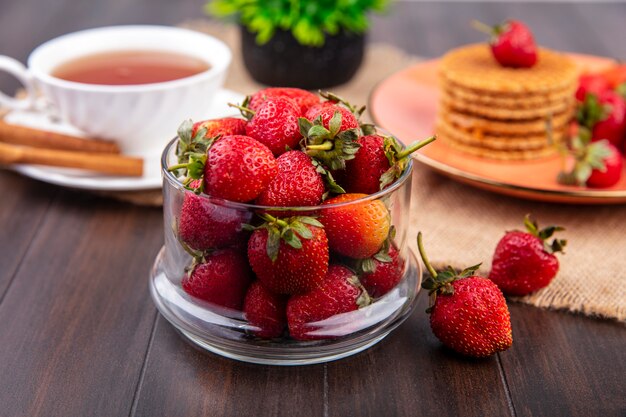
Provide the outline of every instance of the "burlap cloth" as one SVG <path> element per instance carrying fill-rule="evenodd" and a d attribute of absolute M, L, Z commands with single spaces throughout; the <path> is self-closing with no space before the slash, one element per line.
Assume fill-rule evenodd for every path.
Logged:
<path fill-rule="evenodd" d="M 530 296 L 512 299 L 539 307 L 559 309 L 626 321 L 626 206 L 578 206 L 541 203 L 510 198 L 471 188 L 435 174 L 416 163 L 414 175 L 411 214 L 410 245 L 417 254 L 415 238 L 419 229 L 424 233 L 425 245 L 434 263 L 441 266 L 449 264 L 459 268 L 483 262 L 481 272 L 489 272 L 493 251 L 504 231 L 521 228 L 524 215 L 531 212 L 539 221 L 540 225 L 557 224 L 568 229 L 561 234 L 568 239 L 565 255 L 559 255 L 562 270 L 548 287 Z M 380 80 L 418 60 L 392 46 L 374 43 L 369 45 L 363 65 L 353 80 L 332 90 L 354 103 L 366 103 L 370 91 Z M 246 74 L 240 54 L 238 31 L 233 27 L 200 20 L 185 23 L 181 26 L 208 33 L 225 41 L 235 53 L 225 87 L 243 93 L 249 93 L 261 88 Z M 108 193 L 112 197 L 144 205 L 162 205 L 161 194 L 159 190 L 136 193 Z"/>

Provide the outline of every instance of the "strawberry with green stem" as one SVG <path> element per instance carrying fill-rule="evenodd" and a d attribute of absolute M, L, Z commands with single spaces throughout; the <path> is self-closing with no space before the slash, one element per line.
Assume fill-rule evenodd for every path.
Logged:
<path fill-rule="evenodd" d="M 300 132 L 298 119 L 301 115 L 300 107 L 291 99 L 279 96 L 271 96 L 262 101 L 256 110 L 253 110 L 248 107 L 248 98 L 240 105 L 229 104 L 229 106 L 234 107 L 239 109 L 244 117 L 249 120 L 246 126 L 246 135 L 255 139 L 267 146 L 272 152 L 277 157 L 288 150 L 296 148 L 302 137 Z"/>
<path fill-rule="evenodd" d="M 191 145 L 195 147 L 193 152 L 188 152 L 188 162 L 181 163 L 168 167 L 168 171 L 186 170 L 187 177 L 183 181 L 184 185 L 198 194 L 204 192 L 213 197 L 238 202 L 248 202 L 254 200 L 268 185 L 278 172 L 277 163 L 272 153 L 266 146 L 252 138 L 245 136 L 234 135 L 208 139 L 199 139 L 201 144 L 195 145 L 196 137 L 192 138 Z M 193 180 L 202 180 L 197 187 L 191 188 L 191 183 L 199 184 Z"/>
<path fill-rule="evenodd" d="M 321 285 L 328 269 L 329 255 L 328 240 L 322 224 L 313 217 L 303 216 L 295 216 L 281 219 L 265 213 L 259 216 L 266 222 L 257 227 L 245 226 L 247 230 L 254 231 L 248 242 L 248 257 L 250 265 L 263 285 L 272 292 L 280 294 L 298 294 L 305 293 Z"/>
<path fill-rule="evenodd" d="M 342 112 L 336 111 L 329 120 L 325 128 L 323 119 L 319 116 L 312 121 L 306 118 L 299 118 L 299 125 L 300 131 L 304 139 L 305 152 L 311 157 L 319 161 L 322 165 L 331 170 L 345 169 L 345 161 L 349 160 L 354 158 L 360 146 L 356 141 L 359 135 L 357 128 L 342 129 Z"/>
<path fill-rule="evenodd" d="M 400 282 L 404 275 L 405 263 L 393 241 L 395 237 L 395 227 L 391 226 L 388 237 L 379 251 L 370 258 L 358 260 L 356 264 L 356 270 L 359 274 L 360 280 L 362 284 L 370 295 L 375 298 L 381 297 L 393 289 Z"/>
<path fill-rule="evenodd" d="M 481 264 L 467 268 L 459 273 L 450 267 L 440 272 L 435 271 L 427 257 L 423 246 L 421 231 L 417 238 L 418 248 L 423 261 L 431 276 L 422 283 L 423 288 L 429 291 L 430 305 L 426 312 L 430 314 L 431 328 L 436 337 L 446 346 L 461 354 L 476 357 L 485 357 L 507 349 L 512 345 L 512 334 L 510 316 L 505 298 L 499 288 L 489 279 L 475 275 Z"/>
<path fill-rule="evenodd" d="M 476 20 L 472 22 L 474 28 L 491 36 L 490 43 L 491 50 L 494 57 L 499 64 L 506 67 L 521 68 L 529 68 L 535 65 L 537 61 L 537 47 L 532 33 L 528 27 L 522 22 L 515 20 L 508 20 L 500 24 L 492 27 Z"/>
<path fill-rule="evenodd" d="M 489 277 L 506 295 L 523 296 L 547 286 L 555 277 L 559 269 L 559 262 L 554 253 L 562 252 L 567 242 L 561 239 L 548 240 L 557 232 L 564 231 L 562 227 L 550 226 L 540 230 L 537 222 L 527 215 L 524 220 L 526 231 L 509 231 L 500 240 L 495 250 L 492 262 L 492 267 Z"/>
<path fill-rule="evenodd" d="M 385 188 L 402 176 L 410 161 L 410 155 L 419 149 L 433 142 L 437 138 L 431 137 L 424 140 L 415 142 L 405 148 L 401 145 L 395 137 L 373 134 L 360 137 L 356 140 L 360 147 L 354 158 L 347 161 L 345 170 L 337 178 L 348 193 L 356 193 L 373 194 Z"/>

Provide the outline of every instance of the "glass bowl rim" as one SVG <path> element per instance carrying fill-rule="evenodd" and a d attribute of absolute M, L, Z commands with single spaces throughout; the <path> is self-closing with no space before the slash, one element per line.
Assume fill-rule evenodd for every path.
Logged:
<path fill-rule="evenodd" d="M 174 174 L 167 169 L 168 159 L 171 149 L 178 140 L 179 136 L 175 136 L 165 147 L 161 155 L 161 169 L 163 178 L 167 180 L 171 186 L 180 191 L 191 193 L 214 203 L 219 200 L 220 205 L 241 210 L 287 211 L 299 211 L 306 212 L 351 206 L 361 203 L 381 199 L 391 194 L 402 186 L 412 175 L 414 162 L 412 157 L 409 157 L 409 162 L 402 176 L 395 181 L 388 187 L 375 193 L 350 201 L 344 202 L 311 206 L 288 207 L 266 206 L 232 201 L 214 197 L 203 193 L 198 195 L 187 189 L 184 186 Z"/>

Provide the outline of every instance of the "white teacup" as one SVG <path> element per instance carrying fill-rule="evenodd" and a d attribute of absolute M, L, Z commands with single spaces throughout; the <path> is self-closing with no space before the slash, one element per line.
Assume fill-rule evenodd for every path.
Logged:
<path fill-rule="evenodd" d="M 204 116 L 215 94 L 222 85 L 232 57 L 230 50 L 224 43 L 210 36 L 190 30 L 161 26 L 138 26 L 105 27 L 76 32 L 53 39 L 37 47 L 28 57 L 28 70 L 20 62 L 5 56 L 0 56 L 0 69 L 10 73 L 24 84 L 28 95 L 24 98 L 16 99 L 0 92 L 0 104 L 13 109 L 34 109 L 38 92 L 49 102 L 60 117 L 91 136 L 116 141 L 125 153 L 148 154 L 161 151 L 165 145 L 176 133 L 177 126 L 186 118 L 197 120 Z M 201 59 L 209 64 L 209 68 L 204 72 L 188 77 L 166 82 L 136 85 L 104 85 L 77 83 L 57 78 L 51 74 L 59 65 L 79 57 L 100 53 L 125 50 L 173 52 Z"/>

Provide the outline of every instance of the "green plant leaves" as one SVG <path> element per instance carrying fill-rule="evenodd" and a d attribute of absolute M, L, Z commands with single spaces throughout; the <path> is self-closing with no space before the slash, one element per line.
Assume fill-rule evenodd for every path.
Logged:
<path fill-rule="evenodd" d="M 371 11 L 380 12 L 384 11 L 390 0 L 346 0 L 330 1 L 308 0 L 212 0 L 205 7 L 205 12 L 218 18 L 238 22 L 257 35 L 256 40 L 259 45 L 267 43 L 278 29 L 290 31 L 299 43 L 306 46 L 321 47 L 325 42 L 326 35 L 336 35 L 342 30 L 359 34 L 364 33 L 369 27 L 367 13 Z"/>

